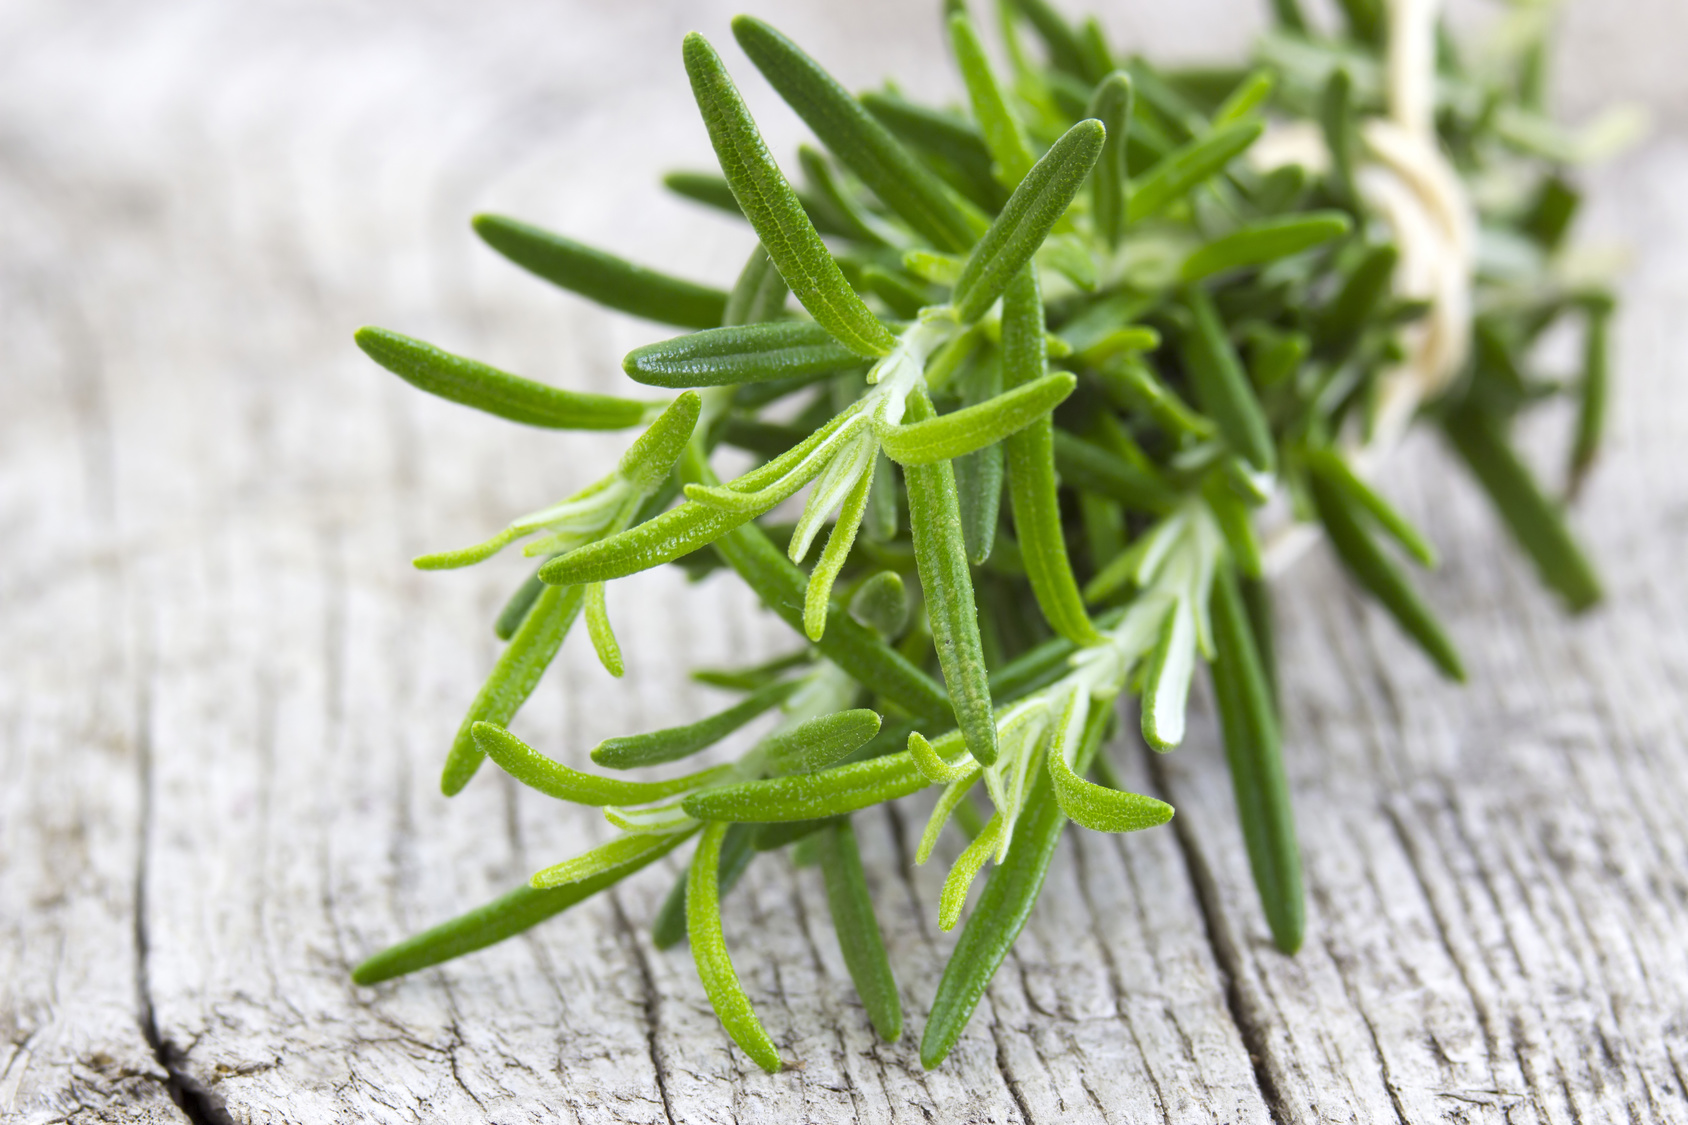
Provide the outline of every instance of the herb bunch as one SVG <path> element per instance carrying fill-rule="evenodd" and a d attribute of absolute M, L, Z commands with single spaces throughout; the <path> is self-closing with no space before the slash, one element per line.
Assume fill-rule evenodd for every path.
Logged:
<path fill-rule="evenodd" d="M 524 379 L 383 329 L 361 329 L 356 341 L 372 359 L 423 390 L 522 424 L 564 429 L 645 429 L 602 479 L 473 547 L 416 559 L 423 570 L 471 565 L 520 540 L 542 563 L 497 619 L 506 646 L 451 743 L 441 788 L 458 793 L 487 759 L 540 793 L 601 809 L 620 832 L 611 842 L 537 872 L 526 886 L 371 957 L 353 975 L 370 985 L 518 934 L 697 839 L 684 873 L 652 923 L 658 948 L 689 942 L 705 989 L 733 1040 L 770 1072 L 782 1058 L 739 983 L 723 939 L 720 904 L 756 856 L 786 848 L 821 869 L 844 958 L 875 1029 L 896 1040 L 903 1019 L 849 815 L 941 785 L 915 859 L 925 864 L 946 829 L 968 839 L 936 904 L 941 928 L 957 926 L 976 876 L 994 864 L 943 974 L 920 1045 L 926 1067 L 943 1061 L 1030 913 L 1066 823 L 1105 833 L 1149 829 L 1174 815 L 1162 800 L 1122 790 L 1098 750 L 1135 696 L 1143 738 L 1158 752 L 1179 745 L 1196 667 L 1208 666 L 1253 875 L 1275 943 L 1293 953 L 1304 934 L 1301 869 L 1280 744 L 1267 573 L 1289 559 L 1294 525 L 1321 528 L 1343 565 L 1447 677 L 1464 678 L 1457 649 L 1402 564 L 1435 565 L 1431 544 L 1365 480 L 1407 420 L 1438 425 L 1550 588 L 1579 611 L 1599 598 L 1599 585 L 1552 498 L 1508 442 L 1512 421 L 1529 406 L 1564 395 L 1578 403 L 1569 488 L 1594 460 L 1606 396 L 1609 294 L 1576 278 L 1562 250 L 1578 198 L 1563 172 L 1579 145 L 1543 112 L 1544 26 L 1483 67 L 1466 67 L 1445 35 L 1435 40 L 1420 117 L 1427 156 L 1392 154 L 1385 119 L 1412 101 L 1398 89 L 1418 4 L 1344 0 L 1341 30 L 1319 33 L 1285 0 L 1251 67 L 1167 70 L 1114 52 L 1093 19 L 1074 27 L 1042 0 L 1006 0 L 997 11 L 1010 69 L 994 69 L 964 3 L 944 10 L 968 102 L 962 111 L 917 105 L 892 88 L 854 97 L 797 45 L 754 17 L 733 21 L 737 43 L 822 144 L 799 149 L 800 189 L 772 158 L 717 52 L 697 33 L 685 38 L 683 59 L 721 171 L 668 176 L 677 194 L 747 219 L 759 242 L 729 292 L 671 277 L 513 219 L 481 214 L 473 228 L 495 250 L 538 276 L 620 311 L 692 331 L 633 350 L 623 364 L 634 383 L 680 393 L 667 400 L 576 393 Z M 620 677 L 624 661 L 605 609 L 605 584 L 663 564 L 735 574 L 796 631 L 802 646 L 763 666 L 695 674 L 743 699 L 691 725 L 609 739 L 591 751 L 595 764 L 618 772 L 682 761 L 772 711 L 777 723 L 735 761 L 653 782 L 578 771 L 543 756 L 506 730 L 580 616 L 604 668 Z M 1566 319 L 1584 331 L 1584 370 L 1559 382 L 1533 374 L 1535 343 Z M 1399 190 L 1419 191 L 1453 247 L 1427 259 Z M 757 466 L 723 482 L 710 465 L 721 444 L 753 453 Z M 1411 280 L 1414 261 L 1457 283 L 1446 291 Z"/>

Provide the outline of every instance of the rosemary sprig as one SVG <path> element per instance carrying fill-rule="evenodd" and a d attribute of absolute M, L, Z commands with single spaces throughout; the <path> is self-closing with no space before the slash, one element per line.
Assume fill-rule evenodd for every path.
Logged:
<path fill-rule="evenodd" d="M 1073 26 L 1045 0 L 1003 0 L 998 11 L 1012 69 L 999 77 L 964 2 L 949 0 L 946 27 L 967 95 L 964 111 L 916 105 L 892 90 L 853 96 L 813 57 L 759 19 L 734 19 L 734 38 L 826 149 L 799 149 L 800 187 L 775 162 L 717 52 L 700 34 L 685 37 L 683 59 L 721 173 L 674 172 L 664 182 L 681 196 L 746 218 L 758 242 L 730 291 L 677 279 L 514 219 L 478 215 L 473 227 L 492 248 L 537 275 L 621 311 L 694 331 L 635 348 L 622 363 L 634 384 L 680 393 L 669 402 L 567 392 L 378 328 L 359 330 L 358 346 L 420 389 L 518 423 L 564 429 L 645 429 L 609 474 L 559 503 L 513 520 L 481 545 L 417 558 L 424 570 L 476 564 L 520 539 L 541 563 L 497 618 L 504 649 L 449 748 L 441 788 L 457 793 L 487 757 L 517 781 L 556 799 L 602 809 L 617 836 L 535 873 L 529 885 L 370 958 L 353 975 L 370 985 L 503 940 L 699 839 L 652 927 L 658 949 L 688 940 L 706 991 L 732 1038 L 767 1071 L 785 1064 L 724 946 L 721 902 L 757 857 L 789 847 L 818 865 L 847 967 L 877 1033 L 895 1041 L 904 1016 L 850 819 L 854 812 L 941 785 L 914 857 L 929 863 L 946 830 L 966 840 L 935 904 L 940 927 L 963 926 L 920 1039 L 923 1065 L 942 1063 L 1029 916 L 1067 822 L 1104 833 L 1147 830 L 1174 815 L 1158 797 L 1121 791 L 1095 757 L 1125 698 L 1138 698 L 1143 739 L 1160 752 L 1181 744 L 1192 679 L 1208 666 L 1251 868 L 1275 943 L 1293 953 L 1305 931 L 1301 871 L 1276 685 L 1268 583 L 1295 541 L 1274 511 L 1324 530 L 1338 560 L 1446 675 L 1465 677 L 1455 642 L 1395 554 L 1433 568 L 1437 551 L 1374 484 L 1388 444 L 1415 416 L 1434 419 L 1549 586 L 1575 610 L 1597 601 L 1600 587 L 1564 516 L 1507 439 L 1518 414 L 1562 394 L 1578 411 L 1566 489 L 1573 493 L 1595 461 L 1609 392 L 1610 294 L 1566 285 L 1555 267 L 1578 203 L 1564 164 L 1578 146 L 1541 114 L 1541 41 L 1514 51 L 1513 73 L 1465 71 L 1451 54 L 1436 74 L 1415 74 L 1384 47 L 1388 36 L 1435 32 L 1378 0 L 1343 2 L 1344 32 L 1311 31 L 1294 0 L 1273 0 L 1276 25 L 1231 82 L 1116 55 L 1093 20 Z M 507 730 L 579 616 L 610 675 L 627 662 L 607 614 L 606 585 L 670 562 L 696 575 L 729 569 L 794 630 L 800 649 L 755 668 L 699 671 L 696 678 L 744 698 L 690 724 L 604 740 L 591 761 L 614 771 L 665 765 L 707 750 L 770 711 L 775 725 L 735 760 L 652 782 L 584 772 L 544 756 Z M 1583 372 L 1567 385 L 1534 375 L 1532 345 L 1566 318 L 1585 332 Z M 1499 271 L 1471 258 L 1474 226 L 1527 266 Z M 722 482 L 710 458 L 723 442 L 755 454 L 750 470 Z M 773 514 L 808 490 L 794 524 Z M 970 914 L 970 885 L 992 868 Z"/>

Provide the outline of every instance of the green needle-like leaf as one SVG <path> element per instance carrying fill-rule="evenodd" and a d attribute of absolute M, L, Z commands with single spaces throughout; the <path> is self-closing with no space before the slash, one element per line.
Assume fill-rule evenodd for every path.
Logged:
<path fill-rule="evenodd" d="M 602 891 L 667 854 L 696 831 L 690 830 L 661 838 L 667 846 L 649 850 L 634 862 L 589 879 L 541 891 L 526 884 L 484 905 L 387 948 L 358 965 L 351 976 L 356 984 L 372 985 L 462 956 L 514 936 Z"/>
<path fill-rule="evenodd" d="M 1101 76 L 1092 73 L 1086 51 L 1077 33 L 1047 0 L 1012 0 L 1012 6 L 1017 9 L 1029 20 L 1049 51 L 1051 60 L 1056 67 L 1076 78 L 1092 81 Z"/>
<path fill-rule="evenodd" d="M 1165 482 L 1107 450 L 1061 429 L 1053 432 L 1053 448 L 1055 463 L 1063 483 L 1117 500 L 1131 510 L 1157 514 L 1169 511 L 1178 503 L 1178 496 Z"/>
<path fill-rule="evenodd" d="M 498 215 L 484 214 L 475 216 L 472 227 L 487 244 L 514 263 L 544 279 L 605 306 L 651 320 L 691 328 L 719 326 L 728 296 L 723 291 L 666 275 L 534 226 Z"/>
<path fill-rule="evenodd" d="M 522 706 L 555 656 L 584 603 L 584 586 L 549 587 L 544 591 L 499 658 L 458 729 L 442 773 L 441 791 L 452 797 L 466 785 L 485 757 L 471 732 L 478 721 L 505 727 Z"/>
<path fill-rule="evenodd" d="M 529 576 L 510 597 L 501 611 L 495 623 L 494 632 L 499 640 L 509 641 L 526 618 L 546 586 L 535 574 Z"/>
<path fill-rule="evenodd" d="M 683 799 L 682 806 L 689 815 L 702 819 L 765 823 L 814 819 L 843 815 L 915 792 L 929 783 L 906 751 L 814 772 L 718 786 L 695 793 Z"/>
<path fill-rule="evenodd" d="M 879 571 L 860 585 L 850 600 L 849 611 L 852 618 L 888 639 L 894 639 L 902 634 L 908 623 L 910 612 L 909 598 L 902 579 L 896 571 Z"/>
<path fill-rule="evenodd" d="M 660 782 L 634 782 L 588 774 L 568 768 L 541 754 L 502 727 L 480 721 L 472 726 L 472 734 L 481 750 L 517 781 L 549 796 L 587 806 L 636 805 L 657 801 L 685 792 L 717 783 L 733 774 L 735 766 L 725 765 Z"/>
<path fill-rule="evenodd" d="M 687 931 L 699 975 L 711 1003 L 729 1035 L 767 1073 L 777 1073 L 783 1065 L 777 1049 L 757 1017 L 733 967 L 726 945 L 719 910 L 719 867 L 722 842 L 729 827 L 722 823 L 706 824 L 690 869 L 686 897 Z"/>
<path fill-rule="evenodd" d="M 845 347 L 866 358 L 886 355 L 896 341 L 849 286 L 768 150 L 755 124 L 714 49 L 699 34 L 691 33 L 685 38 L 684 55 L 693 90 L 723 171 L 740 205 L 793 294 L 827 331 Z"/>
<path fill-rule="evenodd" d="M 1169 822 L 1174 813 L 1172 806 L 1156 798 L 1097 785 L 1078 775 L 1063 753 L 1057 752 L 1062 743 L 1058 736 L 1046 759 L 1055 797 L 1064 814 L 1083 827 L 1096 831 L 1117 832 L 1138 831 Z M 1071 697 L 1060 720 L 1062 726 L 1076 723 L 1081 726 L 1094 717 L 1088 712 L 1096 708 L 1087 701 L 1081 702 L 1076 691 Z M 1073 731 L 1079 746 L 1083 744 L 1082 731 Z"/>
<path fill-rule="evenodd" d="M 877 713 L 868 709 L 853 709 L 810 719 L 789 730 L 771 736 L 760 744 L 764 767 L 768 773 L 779 776 L 811 773 L 829 766 L 863 746 L 879 732 L 881 720 Z"/>
<path fill-rule="evenodd" d="M 1214 129 L 1179 148 L 1160 160 L 1139 180 L 1133 180 L 1127 210 L 1128 222 L 1135 223 L 1155 215 L 1222 170 L 1234 159 L 1252 145 L 1265 128 L 1260 121 L 1244 121 Z"/>
<path fill-rule="evenodd" d="M 943 415 L 886 429 L 879 435 L 883 450 L 894 460 L 906 466 L 922 466 L 961 457 L 1000 441 L 1050 412 L 1077 387 L 1076 376 L 1060 371 L 1032 381 L 980 403 Z"/>
<path fill-rule="evenodd" d="M 1202 410 L 1215 421 L 1229 445 L 1261 472 L 1270 472 L 1275 464 L 1274 444 L 1269 424 L 1210 296 L 1202 287 L 1193 285 L 1184 289 L 1184 299 L 1194 318 L 1194 328 L 1187 336 L 1182 354 Z"/>
<path fill-rule="evenodd" d="M 418 388 L 442 398 L 524 424 L 550 428 L 600 430 L 621 429 L 637 425 L 649 417 L 653 404 L 603 395 L 567 391 L 510 374 L 474 360 L 458 356 L 412 338 L 378 328 L 363 327 L 355 335 L 356 343 L 370 358 Z"/>
<path fill-rule="evenodd" d="M 1222 565 L 1215 577 L 1212 593 L 1212 612 L 1217 656 L 1211 667 L 1215 695 L 1242 829 L 1254 878 L 1276 945 L 1291 954 L 1301 946 L 1304 926 L 1304 907 L 1300 855 L 1281 751 L 1279 730 L 1257 644 L 1233 574 Z"/>
<path fill-rule="evenodd" d="M 814 451 L 854 416 L 854 411 L 844 411 L 787 452 L 731 482 L 727 487 L 711 486 L 715 503 L 688 502 L 658 515 L 652 519 L 554 558 L 538 571 L 542 580 L 553 585 L 599 582 L 624 577 L 673 560 L 714 541 L 732 529 L 765 512 L 802 486 L 808 477 L 790 477 Z M 786 491 L 764 491 L 784 479 Z M 817 473 L 822 464 L 812 466 Z"/>
<path fill-rule="evenodd" d="M 815 376 L 860 368 L 863 358 L 837 342 L 823 326 L 810 321 L 784 321 L 712 329 L 636 348 L 623 359 L 623 370 L 637 382 L 658 387 L 703 387 Z"/>
<path fill-rule="evenodd" d="M 1155 750 L 1163 752 L 1173 749 L 1181 743 L 1185 732 L 1187 699 L 1195 662 L 1197 644 L 1195 616 L 1192 608 L 1180 601 L 1173 606 L 1163 622 L 1159 638 L 1145 665 L 1141 706 L 1141 728 L 1146 742 Z"/>
<path fill-rule="evenodd" d="M 1101 121 L 1106 130 L 1106 143 L 1092 173 L 1092 216 L 1096 230 L 1111 248 L 1117 248 L 1124 234 L 1129 194 L 1127 163 L 1128 132 L 1132 109 L 1132 88 L 1129 73 L 1116 70 L 1098 85 L 1089 105 L 1089 116 Z"/>
<path fill-rule="evenodd" d="M 831 609 L 830 600 L 833 585 L 847 560 L 869 506 L 879 457 L 875 454 L 842 503 L 840 513 L 821 556 L 812 572 L 806 589 L 803 613 L 803 631 L 811 641 L 818 642 L 823 638 Z"/>
<path fill-rule="evenodd" d="M 684 837 L 694 831 L 694 826 L 688 825 L 676 832 L 622 835 L 584 853 L 535 873 L 530 880 L 530 885 L 539 890 L 592 880 L 606 873 L 635 871 L 647 865 L 653 853 L 664 854 L 672 848 L 676 836 Z"/>
<path fill-rule="evenodd" d="M 898 993 L 874 910 L 853 828 L 847 818 L 830 823 L 818 836 L 819 861 L 825 881 L 830 912 L 847 968 L 875 1031 L 889 1043 L 901 1038 L 902 1014 Z"/>
<path fill-rule="evenodd" d="M 1345 495 L 1353 504 L 1364 510 L 1423 566 L 1432 567 L 1437 565 L 1436 552 L 1425 536 L 1392 505 L 1357 477 L 1344 459 L 1332 449 L 1310 450 L 1304 457 L 1309 470 L 1322 478 L 1329 486 Z"/>
<path fill-rule="evenodd" d="M 1018 185 L 1035 163 L 1035 157 L 1020 121 L 1009 106 L 1002 89 L 996 79 L 973 22 L 963 11 L 949 18 L 950 37 L 975 118 L 979 121 L 987 147 L 994 163 L 994 173 L 1001 184 L 1011 190 Z"/>
<path fill-rule="evenodd" d="M 1499 432 L 1494 422 L 1469 402 L 1448 416 L 1444 426 L 1455 448 L 1484 489 L 1514 537 L 1530 557 L 1544 583 L 1558 594 L 1570 609 L 1578 613 L 1594 605 L 1602 596 L 1599 580 L 1566 523 L 1561 509 L 1541 491 L 1530 471 Z"/>
<path fill-rule="evenodd" d="M 760 71 L 834 156 L 854 173 L 889 208 L 940 249 L 962 251 L 970 247 L 977 233 L 941 181 L 908 152 L 871 113 L 808 55 L 771 26 L 752 17 L 740 15 L 732 23 L 735 38 Z"/>
<path fill-rule="evenodd" d="M 1568 492 L 1574 496 L 1598 454 L 1605 428 L 1609 378 L 1609 329 L 1613 308 L 1611 298 L 1602 296 L 1588 303 L 1584 345 L 1584 367 L 1578 386 L 1578 409 L 1576 431 L 1570 456 Z"/>
<path fill-rule="evenodd" d="M 981 317 L 997 300 L 1061 218 L 1101 154 L 1106 133 L 1101 123 L 1090 118 L 1070 128 L 1024 177 L 1001 212 L 971 254 L 953 291 L 952 302 L 962 323 L 969 324 Z"/>
<path fill-rule="evenodd" d="M 1067 555 L 1061 521 L 1054 461 L 1052 420 L 1041 418 L 1004 441 L 1013 518 L 1028 579 L 1044 617 L 1058 634 L 1079 645 L 1098 643 L 1100 635 L 1090 621 Z M 1013 388 L 1043 377 L 1047 368 L 1043 305 L 1034 268 L 1026 267 L 1004 294 L 1002 326 L 1004 386 Z"/>
<path fill-rule="evenodd" d="M 718 869 L 718 897 L 724 900 L 739 881 L 760 849 L 755 846 L 761 826 L 747 825 L 734 825 L 729 827 L 722 844 Z M 685 941 L 687 936 L 686 893 L 689 876 L 689 863 L 676 880 L 651 923 L 653 945 L 660 950 L 670 949 Z"/>
<path fill-rule="evenodd" d="M 946 877 L 940 894 L 939 928 L 946 932 L 954 928 L 960 918 L 970 887 L 985 863 L 998 849 L 1004 829 L 1003 814 L 999 811 L 992 816 L 978 836 L 971 841 L 954 863 Z"/>
<path fill-rule="evenodd" d="M 1352 228 L 1352 221 L 1344 212 L 1326 211 L 1266 219 L 1247 225 L 1200 248 L 1186 260 L 1181 270 L 1183 281 L 1195 281 L 1227 270 L 1260 265 L 1307 250 L 1347 234 Z"/>
<path fill-rule="evenodd" d="M 1368 325 L 1374 323 L 1377 312 L 1388 297 L 1399 254 L 1394 245 L 1383 245 L 1370 249 L 1347 277 L 1336 295 L 1315 320 L 1313 334 L 1314 353 L 1336 364 L 1346 360 L 1354 351 Z"/>
<path fill-rule="evenodd" d="M 1465 680 L 1465 672 L 1455 647 L 1430 609 L 1393 561 L 1380 549 L 1361 524 L 1358 505 L 1316 473 L 1309 477 L 1309 490 L 1333 547 L 1349 571 L 1387 609 L 1406 633 L 1414 639 L 1444 674 L 1457 681 Z"/>
<path fill-rule="evenodd" d="M 762 687 L 733 707 L 697 722 L 638 735 L 620 736 L 604 740 L 590 754 L 596 764 L 615 769 L 630 769 L 679 760 L 718 742 L 768 710 L 785 701 L 801 685 L 799 680 L 776 681 Z"/>
<path fill-rule="evenodd" d="M 1015 824 L 1006 860 L 993 871 L 946 964 L 922 1038 L 919 1058 L 926 1069 L 936 1068 L 956 1044 L 989 984 L 1031 914 L 1067 818 L 1056 802 L 1047 772 L 1040 770 Z M 1074 768 L 1088 768 L 1087 754 L 1083 765 Z"/>
<path fill-rule="evenodd" d="M 932 464 L 906 465 L 904 471 L 915 554 L 935 647 L 958 725 L 965 735 L 969 751 L 980 764 L 989 766 L 996 758 L 996 728 L 986 666 L 979 634 L 978 613 L 964 539 L 954 472 L 947 460 Z M 932 417 L 932 407 L 923 389 L 918 388 L 909 396 L 908 417 L 917 425 Z"/>
<path fill-rule="evenodd" d="M 1213 123 L 1217 126 L 1222 126 L 1245 118 L 1269 98 L 1276 84 L 1276 79 L 1269 69 L 1261 69 L 1253 72 L 1238 85 L 1214 113 Z"/>
<path fill-rule="evenodd" d="M 621 651 L 609 619 L 605 599 L 605 583 L 590 583 L 586 589 L 585 610 L 588 632 L 596 654 L 604 668 L 613 676 L 618 678 L 623 675 L 624 667 Z"/>

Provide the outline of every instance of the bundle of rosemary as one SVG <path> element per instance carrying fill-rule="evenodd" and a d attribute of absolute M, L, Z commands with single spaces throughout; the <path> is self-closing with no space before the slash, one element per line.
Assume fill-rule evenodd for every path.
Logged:
<path fill-rule="evenodd" d="M 747 16 L 732 22 L 737 43 L 824 146 L 800 149 L 801 190 L 776 165 L 715 49 L 690 34 L 683 57 L 721 174 L 674 173 L 666 183 L 683 196 L 744 217 L 760 240 L 729 293 L 665 275 L 512 219 L 482 214 L 474 230 L 516 265 L 612 308 L 693 331 L 635 349 L 623 363 L 634 383 L 680 392 L 669 401 L 575 393 L 533 382 L 379 328 L 356 335 L 372 359 L 424 390 L 520 423 L 564 429 L 646 429 L 604 478 L 473 547 L 416 559 L 424 570 L 474 564 L 520 538 L 543 563 L 498 617 L 506 647 L 451 744 L 441 788 L 456 794 L 486 759 L 548 796 L 602 808 L 620 835 L 532 876 L 531 884 L 378 954 L 355 971 L 367 985 L 506 939 L 698 840 L 653 929 L 659 948 L 686 942 L 727 1032 L 767 1071 L 782 1060 L 739 983 L 723 940 L 720 903 L 756 856 L 793 845 L 797 863 L 819 863 L 845 961 L 876 1030 L 897 1039 L 902 1011 L 850 824 L 852 812 L 941 785 L 915 858 L 924 864 L 947 826 L 969 839 L 942 887 L 939 925 L 957 925 L 976 875 L 995 862 L 944 972 L 920 1045 L 926 1067 L 942 1062 L 1029 915 L 1065 825 L 1118 833 L 1164 824 L 1171 806 L 1119 788 L 1098 749 L 1135 696 L 1144 739 L 1159 752 L 1179 745 L 1196 665 L 1208 666 L 1253 875 L 1276 944 L 1294 952 L 1304 932 L 1300 861 L 1280 750 L 1266 575 L 1290 560 L 1301 528 L 1320 528 L 1351 575 L 1450 678 L 1463 678 L 1458 652 L 1401 562 L 1434 565 L 1432 547 L 1365 479 L 1410 420 L 1438 425 L 1550 587 L 1574 610 L 1598 599 L 1597 581 L 1551 499 L 1507 441 L 1525 407 L 1564 394 L 1579 400 L 1572 485 L 1594 457 L 1605 395 L 1609 296 L 1556 266 L 1578 199 L 1562 170 L 1577 145 L 1542 113 L 1543 33 L 1518 38 L 1505 67 L 1464 68 L 1428 2 L 1343 0 L 1344 30 L 1319 34 L 1284 0 L 1251 68 L 1167 70 L 1113 51 L 1094 19 L 1074 28 L 1042 0 L 1007 0 L 998 10 L 1010 71 L 998 74 L 963 3 L 951 0 L 946 27 L 967 93 L 966 112 L 916 105 L 892 89 L 855 97 L 778 30 Z M 768 711 L 778 722 L 734 762 L 651 782 L 580 772 L 544 757 L 505 730 L 580 615 L 605 669 L 619 677 L 624 663 L 605 610 L 605 584 L 663 564 L 735 572 L 804 642 L 792 655 L 753 668 L 697 674 L 743 700 L 692 725 L 605 740 L 591 759 L 614 771 L 671 763 L 713 746 Z M 1587 341 L 1581 377 L 1553 382 L 1529 374 L 1534 343 L 1567 317 Z M 720 444 L 751 452 L 757 467 L 723 483 L 710 466 Z"/>

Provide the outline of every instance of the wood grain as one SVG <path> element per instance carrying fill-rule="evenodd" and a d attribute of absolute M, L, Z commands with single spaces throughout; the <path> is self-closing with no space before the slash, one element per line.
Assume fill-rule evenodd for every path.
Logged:
<path fill-rule="evenodd" d="M 864 816 L 860 836 L 911 1028 L 901 1044 L 878 1044 L 850 988 L 817 872 L 763 858 L 727 903 L 727 935 L 750 993 L 795 1072 L 766 1077 L 726 1040 L 684 951 L 655 951 L 645 929 L 677 869 L 672 862 L 513 941 L 416 977 L 359 990 L 347 973 L 367 952 L 495 894 L 608 831 L 585 811 L 558 807 L 487 770 L 456 800 L 439 797 L 436 773 L 463 706 L 497 649 L 488 626 L 521 561 L 443 575 L 411 572 L 408 557 L 465 542 L 584 483 L 621 439 L 532 432 L 423 398 L 375 369 L 349 343 L 355 325 L 376 322 L 559 384 L 614 391 L 621 353 L 661 331 L 545 289 L 477 246 L 465 222 L 476 209 L 509 212 L 719 285 L 751 247 L 746 229 L 661 196 L 654 178 L 671 166 L 707 167 L 707 140 L 688 103 L 676 44 L 690 26 L 728 43 L 724 5 L 47 4 L 0 9 L 0 770 L 0 1117 L 26 1122 L 209 1121 L 1331 1121 L 1688 1122 L 1688 614 L 1680 560 L 1688 518 L 1688 399 L 1681 394 L 1688 223 L 1676 196 L 1688 166 L 1677 88 L 1655 90 L 1666 127 L 1645 151 L 1595 178 L 1590 237 L 1631 241 L 1612 450 L 1578 512 L 1609 584 L 1606 608 L 1567 624 L 1431 436 L 1406 449 L 1395 497 L 1432 532 L 1447 561 L 1426 586 L 1465 654 L 1473 684 L 1449 688 L 1317 551 L 1279 590 L 1288 749 L 1310 889 L 1308 946 L 1293 960 L 1273 952 L 1253 897 L 1212 718 L 1203 703 L 1177 755 L 1110 747 L 1121 772 L 1179 807 L 1173 827 L 1120 839 L 1070 832 L 1036 914 L 948 1064 L 923 1072 L 914 1046 L 952 938 L 935 927 L 942 862 L 911 868 L 922 798 Z M 517 726 L 538 748 L 576 765 L 601 737 L 694 717 L 720 701 L 685 670 L 784 651 L 791 636 L 732 583 L 655 573 L 612 587 L 609 600 L 633 674 L 612 682 L 576 637 Z M 923 8 L 876 1 L 765 12 L 860 88 L 894 72 L 922 96 L 951 88 L 920 61 L 939 51 L 937 22 Z M 1109 14 L 1130 41 L 1236 50 L 1252 23 L 1219 3 Z M 1634 51 L 1684 28 L 1682 13 L 1664 8 L 1572 47 L 1575 104 Z M 753 108 L 785 154 L 802 133 L 732 51 Z M 1564 419 L 1546 419 L 1531 438 L 1553 449 Z"/>

